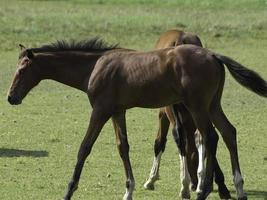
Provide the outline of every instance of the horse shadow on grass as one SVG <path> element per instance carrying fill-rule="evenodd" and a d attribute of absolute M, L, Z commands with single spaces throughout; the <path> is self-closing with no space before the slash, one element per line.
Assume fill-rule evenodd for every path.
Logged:
<path fill-rule="evenodd" d="M 266 191 L 256 190 L 245 190 L 245 192 L 247 195 L 248 199 L 266 200 L 267 200 L 267 189 Z M 237 200 L 236 196 L 235 198 L 236 194 L 236 191 L 231 190 L 230 192 L 231 194 L 232 200 Z M 216 190 L 214 190 L 214 192 L 219 192 Z"/>
<path fill-rule="evenodd" d="M 39 150 L 28 150 L 14 149 L 4 148 L 0 148 L 0 157 L 48 157 L 49 153 L 47 151 Z"/>

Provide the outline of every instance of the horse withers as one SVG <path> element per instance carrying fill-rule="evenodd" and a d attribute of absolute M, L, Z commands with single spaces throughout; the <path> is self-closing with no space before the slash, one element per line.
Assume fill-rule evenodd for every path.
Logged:
<path fill-rule="evenodd" d="M 179 150 L 180 156 L 180 171 L 181 185 L 180 196 L 184 199 L 190 199 L 190 192 L 189 187 L 190 181 L 192 190 L 196 190 L 198 193 L 202 190 L 204 178 L 204 167 L 205 149 L 200 135 L 198 131 L 196 131 L 196 127 L 190 114 L 183 104 L 178 104 L 174 107 L 177 111 L 179 120 L 176 128 L 175 116 L 173 115 L 172 106 L 168 106 L 160 109 L 159 116 L 159 127 L 154 146 L 154 152 L 155 156 L 149 177 L 144 186 L 147 189 L 154 190 L 154 184 L 159 178 L 159 171 L 161 156 L 165 149 L 170 122 L 173 125 L 173 136 Z M 162 33 L 156 43 L 155 48 L 158 49 L 173 47 L 184 44 L 193 44 L 202 47 L 201 39 L 195 34 L 174 29 Z M 215 182 L 217 183 L 219 195 L 221 199 L 231 199 L 230 193 L 224 182 L 224 177 L 216 158 L 215 167 Z M 178 134 L 176 130 L 180 131 Z M 216 133 L 215 137 L 218 137 Z M 180 149 L 184 147 L 184 150 Z"/>
<path fill-rule="evenodd" d="M 198 195 L 197 200 L 206 199 L 211 190 L 211 185 L 213 181 L 214 163 L 216 159 L 216 148 L 212 145 L 219 139 L 215 137 L 213 123 L 222 134 L 224 140 L 230 152 L 235 184 L 239 200 L 247 199 L 243 192 L 243 182 L 238 161 L 236 137 L 236 130 L 223 113 L 220 102 L 225 78 L 224 64 L 226 65 L 232 76 L 241 84 L 259 95 L 267 97 L 267 83 L 257 74 L 228 57 L 213 52 L 195 45 L 183 45 L 173 48 L 162 49 L 144 53 L 108 46 L 98 40 L 90 40 L 86 42 L 70 43 L 63 42 L 32 49 L 23 49 L 19 57 L 17 69 L 8 93 L 8 100 L 10 104 L 15 105 L 19 104 L 32 88 L 44 79 L 51 79 L 78 89 L 87 93 L 92 109 L 87 131 L 79 149 L 76 165 L 65 195 L 64 199 L 69 200 L 77 188 L 83 166 L 102 128 L 108 119 L 112 118 L 116 135 L 116 140 L 119 152 L 123 162 L 126 176 L 126 190 L 123 200 L 131 200 L 135 184 L 129 156 L 129 146 L 127 138 L 125 114 L 126 110 L 134 107 L 153 108 L 158 108 L 174 104 L 183 103 L 190 113 L 203 139 L 206 150 L 206 173 L 203 190 Z"/>

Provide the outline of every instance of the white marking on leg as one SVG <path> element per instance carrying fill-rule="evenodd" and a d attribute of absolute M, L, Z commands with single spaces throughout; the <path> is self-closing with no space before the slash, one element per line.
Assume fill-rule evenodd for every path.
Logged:
<path fill-rule="evenodd" d="M 133 180 L 129 180 L 128 184 L 130 184 L 128 186 L 130 187 L 126 187 L 126 191 L 124 195 L 123 200 L 132 200 L 132 196 L 135 186 L 135 181 Z"/>
<path fill-rule="evenodd" d="M 181 156 L 180 154 L 180 171 L 181 187 L 180 196 L 181 196 L 183 200 L 188 199 L 190 199 L 190 192 L 189 188 L 190 182 L 190 176 L 188 171 L 187 160 L 185 156 Z"/>
<path fill-rule="evenodd" d="M 205 177 L 206 170 L 205 167 L 205 146 L 204 146 L 202 138 L 199 132 L 197 130 L 196 134 L 195 141 L 197 149 L 198 149 L 199 161 L 197 173 L 198 179 L 198 183 L 197 187 L 196 192 L 199 193 L 202 191 L 203 187 L 203 185 Z"/>
<path fill-rule="evenodd" d="M 233 179 L 235 187 L 236 187 L 237 195 L 238 198 L 242 198 L 246 196 L 245 192 L 244 194 L 243 186 L 244 182 L 242 176 L 238 170 L 235 170 L 234 177 L 234 179 Z"/>
<path fill-rule="evenodd" d="M 154 188 L 154 184 L 159 178 L 159 171 L 160 163 L 162 152 L 161 150 L 158 155 L 156 156 L 158 157 L 154 157 L 153 165 L 152 166 L 149 177 L 145 184 L 144 183 L 144 188 L 146 189 L 153 190 Z"/>

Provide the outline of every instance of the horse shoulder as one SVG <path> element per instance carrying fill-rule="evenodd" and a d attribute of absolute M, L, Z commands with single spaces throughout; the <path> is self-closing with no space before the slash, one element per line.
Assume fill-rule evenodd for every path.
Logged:
<path fill-rule="evenodd" d="M 110 79 L 112 79 L 112 76 L 114 76 L 116 69 L 116 61 L 118 61 L 115 56 L 111 57 L 110 55 L 105 55 L 100 58 L 95 65 L 88 82 L 88 92 L 93 93 L 94 93 L 102 88 L 107 84 L 108 84 Z"/>

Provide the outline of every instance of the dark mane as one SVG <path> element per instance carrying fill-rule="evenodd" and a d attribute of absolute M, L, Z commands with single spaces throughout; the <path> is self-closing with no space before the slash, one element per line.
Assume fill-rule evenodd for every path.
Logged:
<path fill-rule="evenodd" d="M 32 50 L 34 52 L 49 52 L 68 51 L 81 51 L 85 52 L 94 51 L 103 51 L 110 50 L 118 48 L 118 44 L 113 45 L 109 45 L 104 41 L 102 40 L 97 37 L 88 40 L 76 41 L 72 40 L 70 41 L 62 40 L 46 45 L 44 45 L 38 48 L 33 48 L 29 49 Z"/>

